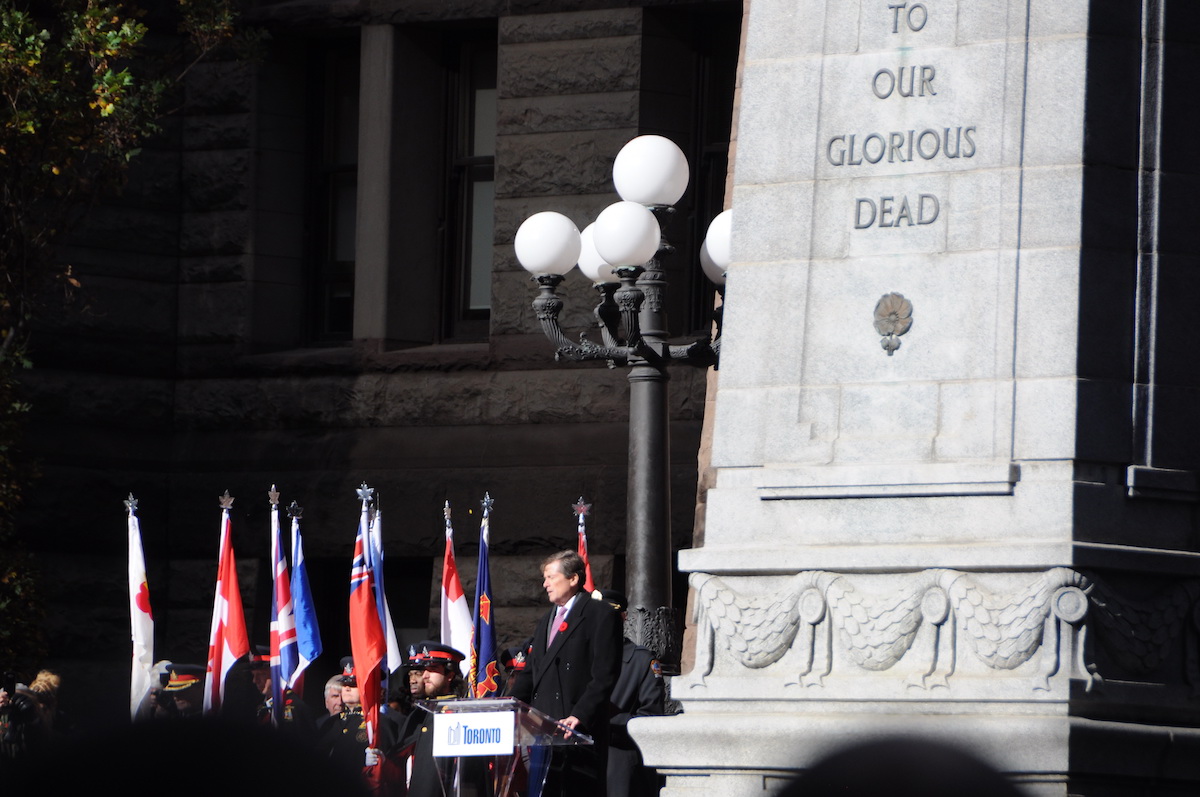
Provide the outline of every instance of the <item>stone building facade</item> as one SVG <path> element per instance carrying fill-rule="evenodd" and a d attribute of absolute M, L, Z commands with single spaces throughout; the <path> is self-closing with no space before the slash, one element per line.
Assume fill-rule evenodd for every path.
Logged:
<path fill-rule="evenodd" d="M 535 565 L 540 556 L 575 543 L 573 504 L 580 495 L 593 504 L 588 538 L 604 583 L 623 585 L 628 388 L 622 372 L 556 361 L 530 309 L 534 289 L 512 255 L 514 230 L 531 212 L 560 209 L 582 227 L 615 198 L 609 169 L 619 148 L 634 135 L 657 132 L 678 141 L 693 166 L 692 184 L 666 234 L 675 245 L 670 313 L 676 335 L 709 329 L 713 294 L 695 267 L 698 242 L 710 218 L 722 208 L 741 11 L 738 2 L 506 2 L 367 0 L 360 2 L 259 2 L 247 19 L 270 33 L 261 60 L 205 62 L 192 70 L 182 108 L 169 119 L 167 134 L 141 155 L 123 197 L 95 210 L 64 256 L 84 283 L 76 308 L 40 328 L 28 385 L 35 411 L 29 442 L 41 473 L 22 520 L 45 571 L 53 665 L 104 685 L 90 710 L 119 712 L 128 665 L 123 500 L 131 491 L 139 500 L 160 659 L 203 660 L 218 540 L 218 494 L 235 496 L 233 532 L 253 642 L 267 642 L 268 489 L 304 507 L 305 544 L 328 651 L 313 672 L 326 672 L 348 648 L 343 599 L 358 512 L 355 489 L 363 481 L 377 489 L 387 549 L 390 599 L 404 636 L 418 639 L 437 626 L 436 594 L 443 544 L 443 503 L 450 500 L 464 580 L 473 583 L 480 499 L 492 495 L 492 575 L 504 643 L 517 644 L 544 602 Z M 690 545 L 706 373 L 678 369 L 670 387 L 673 548 Z M 573 335 L 591 324 L 591 287 L 576 273 L 565 285 L 565 326 Z"/>
<path fill-rule="evenodd" d="M 633 719 L 629 731 L 668 783 L 663 797 L 772 795 L 790 774 L 851 743 L 888 736 L 968 747 L 1037 797 L 1196 794 L 1200 783 L 1200 555 L 1197 519 L 1199 376 L 1186 331 L 1198 287 L 1198 250 L 1186 219 L 1199 169 L 1191 139 L 1200 114 L 1188 91 L 1199 57 L 1200 6 L 1183 0 L 1112 3 L 1093 0 L 755 1 L 749 7 L 738 113 L 732 246 L 703 541 L 677 557 L 696 591 L 696 667 L 671 685 L 683 715 Z M 861 793 L 922 793 L 874 755 L 862 754 L 857 771 L 876 780 Z"/>

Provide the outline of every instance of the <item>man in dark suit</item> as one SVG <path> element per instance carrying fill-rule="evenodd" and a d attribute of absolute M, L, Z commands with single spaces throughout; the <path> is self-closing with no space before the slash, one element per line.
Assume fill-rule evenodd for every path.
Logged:
<path fill-rule="evenodd" d="M 526 667 L 518 676 L 512 695 L 561 721 L 563 725 L 594 737 L 595 745 L 556 749 L 542 794 L 551 797 L 585 795 L 604 797 L 610 704 L 609 699 L 620 672 L 623 641 L 620 617 L 608 603 L 594 599 L 583 591 L 585 564 L 575 551 L 565 550 L 548 557 L 542 564 L 543 586 L 554 609 L 536 626 Z"/>
<path fill-rule="evenodd" d="M 658 777 L 654 771 L 643 766 L 641 752 L 627 731 L 628 722 L 632 717 L 662 715 L 665 711 L 666 691 L 660 664 L 652 651 L 625 638 L 623 642 L 622 669 L 611 698 L 612 707 L 607 772 L 608 797 L 647 797 L 658 792 Z M 627 600 L 623 594 L 614 590 L 599 590 L 602 599 L 610 604 L 625 620 Z"/>

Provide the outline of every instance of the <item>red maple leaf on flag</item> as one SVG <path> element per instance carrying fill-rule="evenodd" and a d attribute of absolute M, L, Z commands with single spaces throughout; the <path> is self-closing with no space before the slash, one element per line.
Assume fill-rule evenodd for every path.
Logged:
<path fill-rule="evenodd" d="M 139 610 L 152 617 L 151 607 L 149 597 L 147 581 L 143 580 L 140 585 L 139 590 L 134 599 Z"/>

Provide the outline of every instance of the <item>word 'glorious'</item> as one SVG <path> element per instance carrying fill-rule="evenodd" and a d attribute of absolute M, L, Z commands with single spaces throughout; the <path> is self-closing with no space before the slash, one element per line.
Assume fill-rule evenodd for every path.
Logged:
<path fill-rule="evenodd" d="M 833 136 L 827 144 L 827 160 L 833 166 L 857 166 L 865 163 L 878 164 L 886 157 L 888 163 L 912 161 L 916 157 L 926 160 L 932 160 L 940 156 L 951 159 L 973 157 L 976 152 L 976 144 L 973 136 L 976 131 L 975 126 L 953 128 L 895 131 L 884 133 L 870 133 L 860 139 L 857 134 Z"/>

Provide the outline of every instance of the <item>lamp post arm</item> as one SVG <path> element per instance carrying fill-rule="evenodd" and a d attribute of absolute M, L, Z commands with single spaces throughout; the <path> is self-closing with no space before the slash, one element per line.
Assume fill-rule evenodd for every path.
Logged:
<path fill-rule="evenodd" d="M 680 345 L 670 345 L 668 351 L 671 363 L 681 363 L 698 367 L 707 367 L 716 365 L 718 361 L 719 341 L 711 343 L 706 340 L 697 340 L 688 344 Z"/>
<path fill-rule="evenodd" d="M 610 345 L 599 345 L 588 340 L 582 334 L 578 343 L 570 341 L 563 332 L 558 319 L 564 304 L 561 298 L 556 295 L 556 288 L 564 280 L 561 275 L 548 274 L 535 277 L 539 287 L 539 294 L 532 303 L 532 307 L 545 335 L 556 348 L 556 359 L 564 358 L 578 361 L 587 360 L 608 360 L 611 366 L 627 363 L 630 352 L 626 347 Z"/>
<path fill-rule="evenodd" d="M 581 333 L 578 344 L 567 342 L 558 347 L 555 354 L 556 358 L 576 361 L 595 360 L 607 360 L 610 368 L 626 364 L 632 352 L 627 348 L 602 346 L 586 339 L 585 334 Z"/>
<path fill-rule="evenodd" d="M 619 335 L 619 328 L 621 321 L 621 311 L 613 297 L 618 285 L 610 283 L 603 283 L 595 286 L 601 297 L 600 301 L 593 312 L 600 328 L 604 345 L 611 348 L 620 348 Z"/>

